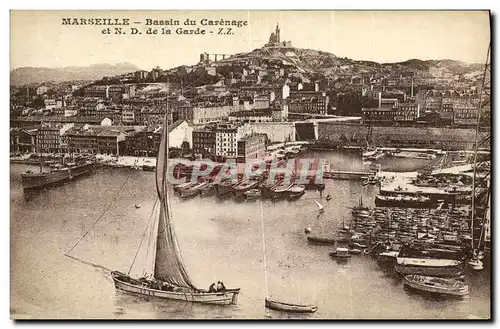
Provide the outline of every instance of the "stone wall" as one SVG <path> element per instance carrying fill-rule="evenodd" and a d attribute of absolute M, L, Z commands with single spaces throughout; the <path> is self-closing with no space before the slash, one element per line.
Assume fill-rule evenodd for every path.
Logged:
<path fill-rule="evenodd" d="M 472 150 L 474 146 L 475 134 L 475 129 L 451 128 L 417 127 L 372 127 L 372 145 L 380 147 L 413 148 L 433 148 L 455 150 L 465 149 Z M 369 131 L 369 127 L 365 125 L 352 123 L 342 123 L 318 122 L 318 141 L 323 144 L 331 146 L 335 146 L 340 144 L 353 146 L 355 145 L 362 146 L 366 145 L 366 138 Z"/>

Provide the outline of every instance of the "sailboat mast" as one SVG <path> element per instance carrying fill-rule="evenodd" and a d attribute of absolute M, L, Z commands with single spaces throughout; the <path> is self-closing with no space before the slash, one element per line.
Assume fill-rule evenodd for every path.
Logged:
<path fill-rule="evenodd" d="M 261 199 L 259 203 L 260 205 L 260 209 L 261 225 L 262 237 L 263 257 L 264 266 L 265 284 L 265 293 L 266 299 L 268 296 L 268 287 L 267 268 L 267 259 L 266 255 L 265 236 L 264 226 L 263 213 L 262 201 Z"/>

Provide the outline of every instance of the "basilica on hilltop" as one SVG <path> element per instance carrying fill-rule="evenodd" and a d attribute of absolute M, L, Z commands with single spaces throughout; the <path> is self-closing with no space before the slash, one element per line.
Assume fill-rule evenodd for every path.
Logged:
<path fill-rule="evenodd" d="M 292 47 L 291 41 L 285 41 L 281 42 L 280 37 L 280 29 L 278 24 L 277 24 L 274 32 L 272 32 L 269 38 L 269 40 L 267 44 L 265 44 L 265 47 Z"/>

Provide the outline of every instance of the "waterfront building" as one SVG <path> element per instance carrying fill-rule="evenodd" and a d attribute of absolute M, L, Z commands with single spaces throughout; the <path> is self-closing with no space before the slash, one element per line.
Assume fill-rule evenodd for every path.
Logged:
<path fill-rule="evenodd" d="M 139 131 L 133 131 L 128 133 L 125 139 L 123 151 L 124 155 L 135 156 L 140 156 L 153 157 L 157 155 L 158 150 L 161 139 L 161 128 L 149 128 Z"/>
<path fill-rule="evenodd" d="M 419 104 L 413 103 L 398 103 L 398 105 L 396 109 L 395 110 L 395 114 L 394 118 L 396 123 L 401 124 L 413 124 L 415 121 L 420 115 L 420 108 Z"/>
<path fill-rule="evenodd" d="M 144 129 L 144 127 L 118 126 L 95 126 L 86 125 L 78 127 L 74 127 L 65 132 L 68 145 L 68 151 L 71 153 L 87 153 L 94 154 L 117 155 L 122 155 L 124 143 L 127 133 Z"/>
<path fill-rule="evenodd" d="M 391 125 L 395 122 L 395 118 L 397 111 L 396 109 L 391 107 L 392 108 L 362 108 L 362 115 L 363 119 L 362 120 L 363 124 L 370 125 Z"/>
<path fill-rule="evenodd" d="M 248 134 L 256 133 L 257 134 L 265 134 L 267 137 L 269 142 L 274 143 L 290 142 L 296 140 L 296 130 L 294 122 L 260 122 L 258 123 L 251 123 L 245 124 L 245 132 Z"/>
<path fill-rule="evenodd" d="M 179 120 L 169 125 L 169 147 L 188 149 L 192 147 L 193 143 L 193 127 L 188 121 L 184 120 Z"/>
<path fill-rule="evenodd" d="M 246 162 L 247 160 L 264 158 L 266 154 L 266 142 L 267 136 L 264 134 L 251 134 L 242 138 L 238 141 L 237 148 L 237 162 L 242 163 Z"/>
<path fill-rule="evenodd" d="M 10 128 L 10 152 L 32 153 L 36 151 L 36 144 L 37 128 L 32 129 Z"/>
<path fill-rule="evenodd" d="M 329 103 L 329 98 L 325 92 L 307 91 L 299 90 L 301 91 L 290 91 L 290 94 L 288 98 L 288 109 L 289 113 L 296 113 L 319 114 L 326 115 Z"/>
<path fill-rule="evenodd" d="M 219 124 L 215 130 L 216 134 L 216 140 L 215 155 L 219 157 L 230 158 L 236 158 L 237 154 L 238 141 L 245 135 L 244 130 L 246 129 L 242 126 L 238 126 L 230 124 Z"/>
<path fill-rule="evenodd" d="M 74 127 L 74 123 L 68 123 L 64 124 L 58 123 L 43 123 L 37 131 L 36 136 L 36 148 L 38 153 L 63 153 L 67 152 L 67 145 L 64 140 L 63 136 L 68 129 Z"/>
<path fill-rule="evenodd" d="M 207 158 L 215 156 L 216 142 L 216 131 L 208 127 L 207 128 L 197 129 L 193 130 L 192 143 L 193 141 L 193 152 L 195 156 L 200 156 L 203 158 Z"/>

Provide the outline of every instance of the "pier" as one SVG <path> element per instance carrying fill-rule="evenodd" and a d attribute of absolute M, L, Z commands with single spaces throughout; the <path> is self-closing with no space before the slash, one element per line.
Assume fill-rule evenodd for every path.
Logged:
<path fill-rule="evenodd" d="M 347 180 L 361 180 L 374 174 L 375 173 L 369 172 L 345 171 L 325 171 L 324 176 L 324 178 L 336 179 Z"/>

